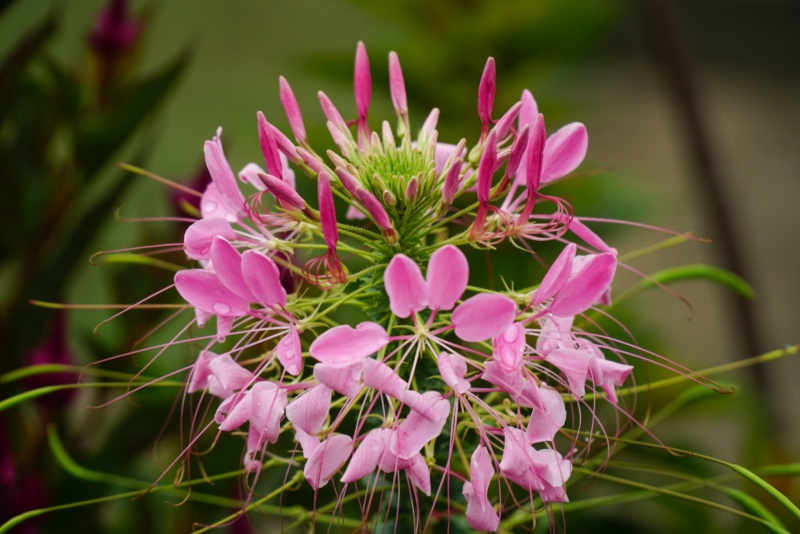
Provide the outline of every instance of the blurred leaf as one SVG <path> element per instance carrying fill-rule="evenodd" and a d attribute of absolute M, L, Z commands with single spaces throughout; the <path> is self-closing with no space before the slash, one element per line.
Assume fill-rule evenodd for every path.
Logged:
<path fill-rule="evenodd" d="M 771 523 L 781 529 L 786 530 L 785 526 L 779 521 L 777 517 L 773 514 L 761 503 L 758 500 L 744 492 L 733 488 L 724 488 L 725 493 L 732 499 L 739 503 L 744 510 Z"/>
<path fill-rule="evenodd" d="M 646 280 L 642 281 L 643 288 L 654 287 L 656 283 L 665 284 L 669 284 L 678 281 L 693 279 L 706 279 L 727 287 L 736 293 L 746 298 L 751 299 L 755 296 L 755 292 L 748 282 L 739 276 L 729 271 L 708 265 L 697 264 L 693 264 L 661 270 L 649 276 L 653 280 Z"/>
<path fill-rule="evenodd" d="M 163 260 L 149 256 L 127 253 L 118 253 L 104 256 L 102 262 L 108 264 L 118 263 L 121 264 L 128 264 L 145 265 L 173 272 L 177 272 L 185 269 L 185 266 L 179 265 Z"/>
<path fill-rule="evenodd" d="M 644 290 L 662 285 L 667 285 L 675 282 L 689 280 L 710 280 L 728 288 L 746 298 L 751 299 L 755 297 L 755 292 L 748 282 L 739 276 L 729 271 L 708 265 L 694 264 L 665 269 L 649 275 L 647 279 L 642 280 L 619 295 L 607 309 L 607 311 L 616 308 Z M 597 315 L 595 319 L 601 317 Z"/>
<path fill-rule="evenodd" d="M 38 54 L 44 44 L 53 34 L 56 28 L 57 15 L 52 12 L 48 17 L 26 34 L 21 41 L 0 64 L 0 124 L 3 124 L 11 103 L 13 103 L 16 92 L 11 89 L 19 78 L 20 74 Z"/>
<path fill-rule="evenodd" d="M 116 108 L 90 121 L 83 131 L 79 133 L 76 143 L 76 152 L 87 177 L 91 176 L 103 166 L 154 110 L 164 98 L 176 82 L 190 59 L 189 53 L 184 53 L 180 57 L 152 76 L 126 89 L 125 94 L 117 103 Z"/>

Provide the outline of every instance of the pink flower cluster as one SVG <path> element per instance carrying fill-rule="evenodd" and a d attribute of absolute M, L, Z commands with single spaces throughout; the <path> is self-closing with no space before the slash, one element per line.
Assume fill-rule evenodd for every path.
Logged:
<path fill-rule="evenodd" d="M 365 48 L 359 43 L 355 66 L 356 134 L 323 92 L 319 96 L 330 133 L 341 152 L 321 157 L 310 146 L 297 102 L 287 82 L 281 78 L 280 93 L 295 143 L 258 114 L 258 132 L 266 170 L 249 163 L 236 178 L 224 154 L 219 134 L 205 144 L 206 162 L 213 181 L 202 194 L 201 218 L 187 229 L 183 248 L 199 266 L 175 274 L 175 287 L 194 312 L 197 327 L 215 318 L 217 334 L 190 340 L 204 345 L 188 377 L 187 392 L 215 397 L 213 423 L 222 433 L 248 426 L 244 464 L 248 472 L 259 472 L 268 449 L 288 433 L 296 446 L 271 452 L 304 457 L 303 476 L 316 491 L 331 482 L 369 497 L 358 500 L 365 523 L 378 509 L 372 496 L 396 487 L 404 474 L 414 503 L 420 503 L 417 491 L 431 496 L 429 522 L 438 501 L 449 511 L 462 505 L 471 528 L 495 532 L 512 501 L 503 494 L 537 496 L 542 503 L 566 502 L 575 444 L 569 433 L 566 401 L 579 408 L 588 391 L 603 390 L 608 401 L 617 405 L 616 390 L 632 371 L 630 365 L 607 359 L 603 339 L 574 330 L 574 318 L 608 301 L 617 262 L 616 252 L 573 216 L 569 204 L 541 193 L 540 188 L 574 171 L 586 154 L 587 138 L 584 126 L 575 122 L 547 137 L 543 117 L 529 91 L 497 121 L 491 119 L 496 80 L 494 62 L 489 60 L 479 87 L 478 108 L 483 127 L 476 146 L 439 144 L 434 109 L 412 143 L 402 74 L 396 54 L 389 56 L 390 90 L 398 121 L 396 134 L 385 120 L 379 133 L 370 129 L 371 76 Z M 468 286 L 470 267 L 459 245 L 489 246 L 502 240 L 563 240 L 568 229 L 586 244 L 568 243 L 537 287 L 525 292 L 496 292 Z M 363 310 L 376 300 L 389 306 L 356 326 L 338 323 L 336 312 L 341 305 Z M 316 209 L 296 191 L 293 167 L 318 180 Z M 345 201 L 352 224 L 342 225 L 337 219 L 335 196 Z M 280 281 L 287 272 L 301 279 L 300 287 L 287 291 Z M 362 261 L 361 271 L 351 274 L 342 251 Z M 450 479 L 461 480 L 463 501 L 449 495 Z M 455 207 L 461 197 L 470 199 L 473 208 Z M 471 218 L 461 228 L 452 213 Z"/>

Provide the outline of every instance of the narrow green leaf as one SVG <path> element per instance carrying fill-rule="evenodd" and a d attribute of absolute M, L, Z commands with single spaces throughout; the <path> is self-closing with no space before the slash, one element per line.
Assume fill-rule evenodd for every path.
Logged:
<path fill-rule="evenodd" d="M 104 382 L 72 384 L 67 384 L 51 386 L 47 386 L 24 392 L 6 399 L 0 402 L 0 412 L 15 406 L 29 401 L 38 397 L 59 391 L 73 389 L 92 389 L 103 388 L 134 387 L 147 385 L 147 387 L 168 387 L 179 388 L 184 386 L 184 383 L 166 381 L 150 382 Z"/>
<path fill-rule="evenodd" d="M 647 289 L 662 285 L 668 285 L 675 282 L 700 279 L 709 280 L 717 283 L 748 299 L 752 299 L 756 295 L 751 285 L 741 277 L 729 271 L 708 265 L 698 264 L 692 264 L 666 269 L 650 274 L 648 279 L 644 279 L 619 295 L 609 309 L 617 307 L 637 294 Z"/>
<path fill-rule="evenodd" d="M 735 464 L 726 463 L 725 464 L 740 475 L 759 487 L 766 492 L 793 514 L 800 521 L 800 508 L 795 504 L 786 496 L 756 474 L 744 467 Z"/>
<path fill-rule="evenodd" d="M 786 530 L 784 525 L 779 521 L 777 517 L 768 510 L 763 504 L 753 497 L 742 491 L 732 488 L 725 488 L 725 493 L 732 499 L 738 502 L 744 509 L 752 514 L 765 520 L 782 529 Z"/>
<path fill-rule="evenodd" d="M 102 262 L 108 264 L 133 264 L 144 265 L 162 269 L 173 272 L 177 272 L 185 269 L 185 267 L 157 258 L 150 256 L 146 256 L 129 253 L 116 253 L 102 256 Z"/>

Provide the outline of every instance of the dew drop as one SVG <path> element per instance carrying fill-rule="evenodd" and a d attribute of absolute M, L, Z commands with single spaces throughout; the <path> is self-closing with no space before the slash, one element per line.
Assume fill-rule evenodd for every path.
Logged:
<path fill-rule="evenodd" d="M 212 212 L 217 209 L 217 203 L 212 201 L 209 201 L 203 204 L 203 211 L 207 212 L 208 213 Z"/>
<path fill-rule="evenodd" d="M 231 307 L 226 304 L 222 303 L 217 303 L 212 306 L 212 309 L 215 314 L 222 315 L 226 314 L 230 312 L 230 308 Z"/>

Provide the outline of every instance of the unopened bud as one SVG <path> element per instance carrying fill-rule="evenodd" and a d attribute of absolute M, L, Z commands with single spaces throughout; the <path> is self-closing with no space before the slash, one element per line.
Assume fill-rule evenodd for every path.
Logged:
<path fill-rule="evenodd" d="M 408 203 L 413 202 L 416 198 L 418 193 L 419 185 L 419 181 L 416 176 L 411 178 L 408 183 L 405 193 L 406 199 Z"/>

